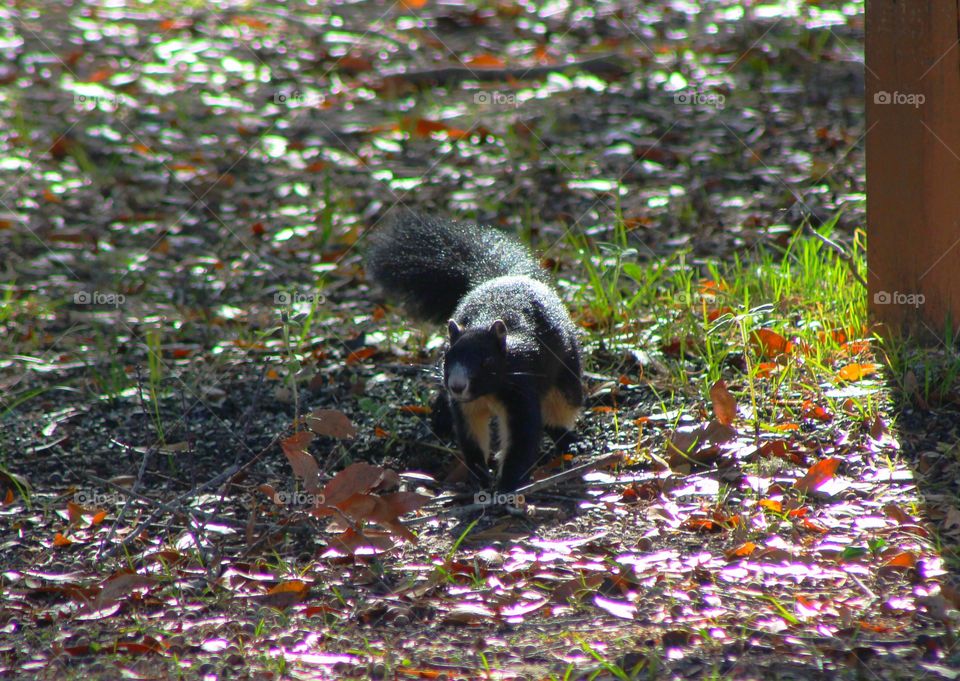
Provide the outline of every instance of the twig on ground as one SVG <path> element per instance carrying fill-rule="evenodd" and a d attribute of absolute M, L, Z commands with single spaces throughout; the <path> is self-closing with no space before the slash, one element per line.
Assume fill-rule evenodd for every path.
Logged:
<path fill-rule="evenodd" d="M 416 85 L 448 85 L 471 80 L 488 82 L 537 79 L 553 73 L 571 70 L 580 70 L 595 74 L 621 76 L 627 71 L 619 57 L 610 53 L 580 61 L 536 66 L 503 68 L 453 66 L 417 71 L 410 71 L 385 74 L 383 79 L 401 81 Z"/>
<path fill-rule="evenodd" d="M 97 558 L 100 558 L 105 547 L 113 538 L 119 525 L 123 519 L 132 500 L 133 495 L 139 496 L 138 491 L 145 475 L 148 462 L 156 448 L 155 446 L 149 448 L 144 452 L 137 476 L 131 490 L 123 490 L 123 492 L 129 492 L 127 499 L 111 526 L 107 536 L 103 540 L 100 544 L 97 554 Z M 119 486 L 114 485 L 108 481 L 89 476 L 93 480 L 98 481 L 102 484 L 119 489 L 124 489 Z M 135 449 L 128 444 L 125 444 L 129 452 Z"/>
<path fill-rule="evenodd" d="M 599 457 L 588 462 L 541 480 L 532 483 L 518 489 L 515 494 L 530 494 L 541 490 L 550 488 L 560 483 L 573 478 L 579 477 L 580 474 L 606 465 L 621 460 L 624 454 L 618 452 L 614 452 Z"/>
<path fill-rule="evenodd" d="M 575 478 L 586 472 L 606 465 L 622 458 L 622 453 L 611 453 L 557 474 L 530 484 L 518 489 L 514 494 L 519 495 L 531 494 L 557 485 L 567 480 Z M 449 506 L 432 515 L 414 518 L 404 524 L 411 525 L 421 524 L 444 517 L 455 517 L 468 514 L 474 511 L 487 509 L 499 505 L 488 502 L 480 502 L 455 507 Z M 435 500 L 434 504 L 446 501 L 455 502 L 461 495 L 454 495 Z"/>
<path fill-rule="evenodd" d="M 160 509 L 172 514 L 185 513 L 210 521 L 215 520 L 220 523 L 229 524 L 228 520 L 215 513 L 192 508 L 185 511 L 182 506 L 175 506 L 170 503 L 157 500 L 138 492 L 133 488 L 129 489 L 112 481 L 94 476 L 87 476 L 89 480 L 126 496 L 131 500 L 137 500 L 156 508 Z M 104 541 L 109 541 L 109 537 Z"/>
<path fill-rule="evenodd" d="M 176 497 L 173 501 L 167 503 L 166 506 L 175 506 L 209 488 L 217 486 L 234 475 L 241 468 L 235 465 L 230 467 L 213 478 Z M 120 543 L 101 553 L 101 558 L 110 558 L 120 551 L 124 551 L 140 536 L 142 529 L 134 531 Z M 157 508 L 148 518 L 139 524 L 139 528 L 144 528 L 154 524 L 163 513 L 167 512 L 167 508 Z"/>

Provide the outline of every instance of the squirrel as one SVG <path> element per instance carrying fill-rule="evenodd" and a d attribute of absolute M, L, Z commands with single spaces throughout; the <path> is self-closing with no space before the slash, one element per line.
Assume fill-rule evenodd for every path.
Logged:
<path fill-rule="evenodd" d="M 373 233 L 366 255 L 366 273 L 389 295 L 396 296 L 411 314 L 426 321 L 447 322 L 449 337 L 442 363 L 445 394 L 456 436 L 469 471 L 484 485 L 491 482 L 489 469 L 494 441 L 491 429 L 495 420 L 500 453 L 496 490 L 510 493 L 524 484 L 540 459 L 540 444 L 545 430 L 560 449 L 570 443 L 583 400 L 581 348 L 577 329 L 564 305 L 531 252 L 516 239 L 494 228 L 443 220 L 413 213 L 401 213 L 390 225 Z"/>

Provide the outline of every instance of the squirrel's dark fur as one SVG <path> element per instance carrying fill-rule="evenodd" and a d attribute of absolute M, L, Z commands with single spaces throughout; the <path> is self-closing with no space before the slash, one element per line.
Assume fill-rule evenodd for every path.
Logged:
<path fill-rule="evenodd" d="M 530 251 L 515 239 L 493 228 L 449 222 L 405 212 L 386 228 L 374 233 L 366 256 L 367 274 L 389 294 L 400 298 L 411 313 L 426 320 L 447 320 L 450 338 L 443 362 L 444 386 L 457 438 L 469 469 L 483 482 L 489 481 L 488 465 L 493 443 L 491 424 L 496 421 L 501 454 L 498 489 L 511 492 L 523 484 L 538 461 L 540 444 L 545 428 L 559 443 L 568 441 L 582 404 L 581 353 L 577 330 L 568 312 Z"/>

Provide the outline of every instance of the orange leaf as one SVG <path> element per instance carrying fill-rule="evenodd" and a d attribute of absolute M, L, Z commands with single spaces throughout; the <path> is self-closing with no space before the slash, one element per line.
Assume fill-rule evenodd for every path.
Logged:
<path fill-rule="evenodd" d="M 757 454 L 764 457 L 772 456 L 788 460 L 792 460 L 791 451 L 791 446 L 789 442 L 785 440 L 779 439 L 767 441 L 758 448 Z"/>
<path fill-rule="evenodd" d="M 831 457 L 822 460 L 811 466 L 803 477 L 795 482 L 793 487 L 799 491 L 805 493 L 810 493 L 835 475 L 841 462 L 839 458 Z"/>
<path fill-rule="evenodd" d="M 758 547 L 756 544 L 748 541 L 734 548 L 728 550 L 724 553 L 726 560 L 732 560 L 736 558 L 750 556 Z"/>
<path fill-rule="evenodd" d="M 802 526 L 807 530 L 821 534 L 826 534 L 829 530 L 825 527 L 807 518 L 802 518 Z"/>
<path fill-rule="evenodd" d="M 780 355 L 788 353 L 792 346 L 784 337 L 768 329 L 762 328 L 753 333 L 753 340 L 755 345 L 763 355 L 769 358 L 774 358 Z"/>
<path fill-rule="evenodd" d="M 718 532 L 723 530 L 723 526 L 719 523 L 710 518 L 696 517 L 690 517 L 681 523 L 681 528 L 689 530 L 704 532 Z"/>
<path fill-rule="evenodd" d="M 73 542 L 67 538 L 61 533 L 57 532 L 54 538 L 54 546 L 63 547 L 72 545 Z"/>
<path fill-rule="evenodd" d="M 704 295 L 716 295 L 728 289 L 728 287 L 726 283 L 722 281 L 718 282 L 714 280 L 701 280 L 699 283 L 699 292 Z"/>
<path fill-rule="evenodd" d="M 820 342 L 824 342 L 829 338 L 839 345 L 846 343 L 848 338 L 846 330 L 842 329 L 836 329 L 828 332 L 824 331 L 818 332 L 817 336 Z"/>
<path fill-rule="evenodd" d="M 347 364 L 354 364 L 369 358 L 377 352 L 376 348 L 370 347 L 364 347 L 352 352 L 347 356 L 346 361 Z"/>
<path fill-rule="evenodd" d="M 758 503 L 760 507 L 775 513 L 782 513 L 782 503 L 779 501 L 771 499 L 761 499 Z"/>
<path fill-rule="evenodd" d="M 431 413 L 431 408 L 427 406 L 423 405 L 405 405 L 400 407 L 401 411 L 414 414 L 426 415 Z"/>
<path fill-rule="evenodd" d="M 729 306 L 726 306 L 716 309 L 709 310 L 707 314 L 707 320 L 710 322 L 714 322 L 720 317 L 726 314 L 732 314 L 733 310 Z"/>
<path fill-rule="evenodd" d="M 262 31 L 269 30 L 269 25 L 257 18 L 244 15 L 234 17 L 233 23 L 237 25 L 244 25 L 255 30 Z"/>
<path fill-rule="evenodd" d="M 269 589 L 267 593 L 257 599 L 261 604 L 280 609 L 284 609 L 302 601 L 306 598 L 309 593 L 310 587 L 308 583 L 298 580 L 290 580 L 281 583 Z"/>
<path fill-rule="evenodd" d="M 160 31 L 165 32 L 187 28 L 193 25 L 193 20 L 177 19 L 168 19 L 160 22 L 159 27 Z"/>
<path fill-rule="evenodd" d="M 736 400 L 728 390 L 723 379 L 719 379 L 710 387 L 710 395 L 714 413 L 717 419 L 721 424 L 730 426 L 736 417 Z"/>
<path fill-rule="evenodd" d="M 856 341 L 851 341 L 844 344 L 840 348 L 843 353 L 849 355 L 856 355 L 868 351 L 870 348 L 870 344 L 868 340 L 854 340 Z"/>
<path fill-rule="evenodd" d="M 916 556 L 911 552 L 906 551 L 898 553 L 884 563 L 883 567 L 889 569 L 893 568 L 906 569 L 912 568 L 916 566 Z"/>
<path fill-rule="evenodd" d="M 779 365 L 773 362 L 762 362 L 757 364 L 756 376 L 760 378 L 768 378 L 779 371 Z"/>
<path fill-rule="evenodd" d="M 802 407 L 801 414 L 801 418 L 808 418 L 818 420 L 824 422 L 828 422 L 832 420 L 832 415 L 821 406 L 813 404 L 813 402 L 809 400 L 805 400 Z"/>
<path fill-rule="evenodd" d="M 876 373 L 878 367 L 874 364 L 861 364 L 853 363 L 842 367 L 837 374 L 838 380 L 847 381 L 857 381 L 865 377 Z"/>
<path fill-rule="evenodd" d="M 493 55 L 487 54 L 479 54 L 467 59 L 465 63 L 468 66 L 473 66 L 487 68 L 501 68 L 505 66 L 505 64 L 503 60 Z"/>
<path fill-rule="evenodd" d="M 93 73 L 83 82 L 94 83 L 98 83 L 106 80 L 112 76 L 114 72 L 111 68 L 104 68 L 98 70 Z"/>

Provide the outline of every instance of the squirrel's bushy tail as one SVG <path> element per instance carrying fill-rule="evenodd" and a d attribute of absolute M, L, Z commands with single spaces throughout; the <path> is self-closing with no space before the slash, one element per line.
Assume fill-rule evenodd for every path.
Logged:
<path fill-rule="evenodd" d="M 442 322 L 451 317 L 459 302 L 468 292 L 485 281 L 502 276 L 525 275 L 543 281 L 545 276 L 538 263 L 525 246 L 515 239 L 493 228 L 451 222 L 409 212 L 397 214 L 389 225 L 374 232 L 371 237 L 366 256 L 366 270 L 369 277 L 384 289 L 387 295 L 399 299 L 411 314 L 421 319 Z"/>

